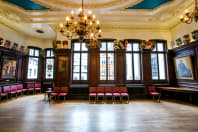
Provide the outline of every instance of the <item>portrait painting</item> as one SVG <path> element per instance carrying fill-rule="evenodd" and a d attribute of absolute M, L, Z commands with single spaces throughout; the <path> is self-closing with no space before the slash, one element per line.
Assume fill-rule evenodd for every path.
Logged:
<path fill-rule="evenodd" d="M 66 67 L 67 69 L 66 65 L 67 67 L 67 58 L 65 57 L 58 57 L 58 71 L 61 72 L 66 72 Z"/>
<path fill-rule="evenodd" d="M 176 78 L 179 79 L 188 79 L 192 80 L 194 79 L 193 70 L 192 62 L 191 57 L 190 55 L 186 55 L 188 56 L 183 56 L 174 58 L 175 66 Z"/>
<path fill-rule="evenodd" d="M 3 79 L 10 79 L 15 78 L 16 74 L 16 60 L 6 59 L 4 59 L 3 62 L 2 72 L 1 77 Z"/>

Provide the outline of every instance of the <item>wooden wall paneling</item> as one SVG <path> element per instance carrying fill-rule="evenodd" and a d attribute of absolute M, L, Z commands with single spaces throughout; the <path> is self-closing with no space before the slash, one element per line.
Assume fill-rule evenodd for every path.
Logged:
<path fill-rule="evenodd" d="M 176 77 L 174 73 L 175 73 L 174 63 L 174 59 L 173 56 L 174 56 L 173 52 L 169 51 L 168 50 L 167 57 L 167 61 L 168 75 L 168 81 L 169 85 L 177 85 L 177 82 Z"/>
<path fill-rule="evenodd" d="M 44 58 L 45 57 L 41 56 L 39 58 L 39 69 L 38 74 L 39 74 L 38 78 L 38 82 L 42 82 L 44 79 L 44 75 L 45 77 L 44 73 L 45 75 L 44 62 Z"/>
<path fill-rule="evenodd" d="M 97 62 L 98 62 L 97 59 L 99 55 L 99 49 L 97 48 L 90 48 L 89 50 L 88 57 L 89 55 L 88 60 L 88 80 L 89 86 L 97 86 L 98 82 L 98 78 L 99 74 L 97 74 L 98 72 L 96 71 L 100 68 Z"/>
<path fill-rule="evenodd" d="M 151 53 L 150 55 L 151 51 L 149 50 L 143 50 L 142 53 L 142 72 L 143 76 L 142 74 L 143 78 L 143 83 L 146 85 L 151 85 L 152 83 L 152 79 L 151 64 Z"/>
<path fill-rule="evenodd" d="M 71 82 L 71 50 L 69 49 L 57 49 L 59 50 L 55 50 L 55 56 L 56 54 L 55 63 L 55 75 L 54 77 L 55 81 L 55 85 L 58 86 L 69 86 Z"/>
<path fill-rule="evenodd" d="M 125 50 L 123 49 L 118 49 L 115 54 L 116 56 L 115 60 L 116 64 L 115 62 L 116 69 L 115 67 L 116 71 L 115 69 L 116 77 L 116 85 L 119 86 L 125 85 L 126 78 L 125 74 L 126 76 L 126 63 L 125 54 Z"/>
<path fill-rule="evenodd" d="M 193 68 L 194 76 L 194 80 L 180 79 L 176 79 L 177 81 L 176 80 L 176 85 L 181 86 L 194 88 L 198 88 L 198 41 L 194 41 L 196 42 L 193 42 L 189 44 L 181 46 L 172 50 L 173 65 L 172 66 L 174 69 L 174 58 L 177 57 L 189 55 L 191 55 L 192 59 Z M 174 76 L 176 76 L 175 73 L 175 72 L 171 74 L 172 78 Z"/>

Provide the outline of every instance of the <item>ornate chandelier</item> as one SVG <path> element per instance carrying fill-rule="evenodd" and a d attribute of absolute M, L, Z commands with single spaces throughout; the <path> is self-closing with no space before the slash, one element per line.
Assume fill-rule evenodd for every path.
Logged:
<path fill-rule="evenodd" d="M 89 10 L 87 16 L 85 13 L 83 0 L 82 1 L 82 7 L 80 9 L 78 16 L 74 16 L 74 12 L 72 9 L 71 14 L 71 15 L 66 17 L 65 22 L 64 24 L 60 24 L 60 32 L 62 35 L 67 37 L 67 39 L 72 40 L 70 39 L 76 38 L 82 41 L 82 40 L 86 40 L 84 39 L 91 41 L 89 40 L 95 41 L 96 39 L 101 37 L 101 29 L 99 20 L 96 20 L 96 16 L 91 14 L 93 13 L 90 11 Z"/>
<path fill-rule="evenodd" d="M 198 6 L 197 2 L 198 4 L 197 0 L 195 0 L 195 8 L 193 12 L 189 12 L 188 10 L 185 10 L 185 12 L 184 16 L 180 16 L 180 21 L 187 24 L 191 24 L 194 18 L 194 20 L 197 24 L 198 20 Z"/>

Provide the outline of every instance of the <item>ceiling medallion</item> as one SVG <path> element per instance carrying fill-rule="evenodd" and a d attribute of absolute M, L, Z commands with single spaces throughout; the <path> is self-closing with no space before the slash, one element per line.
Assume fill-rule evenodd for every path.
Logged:
<path fill-rule="evenodd" d="M 78 16 L 76 16 L 75 17 L 73 9 L 71 12 L 71 15 L 66 17 L 65 22 L 64 24 L 60 24 L 60 33 L 64 36 L 66 36 L 68 40 L 70 40 L 76 38 L 80 40 L 81 42 L 84 40 L 89 40 L 90 43 L 96 43 L 97 39 L 101 37 L 101 29 L 99 20 L 96 20 L 96 16 L 91 14 L 93 13 L 90 10 L 86 15 L 85 12 L 83 0 L 82 1 L 82 6 L 80 9 Z"/>
<path fill-rule="evenodd" d="M 180 21 L 187 24 L 191 24 L 194 18 L 194 20 L 197 24 L 198 18 L 198 5 L 197 0 L 195 0 L 195 8 L 193 12 L 189 12 L 188 10 L 185 10 L 185 12 L 184 16 L 180 16 Z"/>

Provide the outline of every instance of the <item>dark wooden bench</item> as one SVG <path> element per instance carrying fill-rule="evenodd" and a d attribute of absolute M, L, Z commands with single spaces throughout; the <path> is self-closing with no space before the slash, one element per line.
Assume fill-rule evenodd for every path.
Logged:
<path fill-rule="evenodd" d="M 190 96 L 190 100 L 192 103 L 192 94 L 197 93 L 198 93 L 198 89 L 194 88 L 182 87 L 158 87 L 156 88 L 160 90 L 160 94 L 163 90 L 166 91 L 170 91 L 177 92 L 188 93 Z"/>

